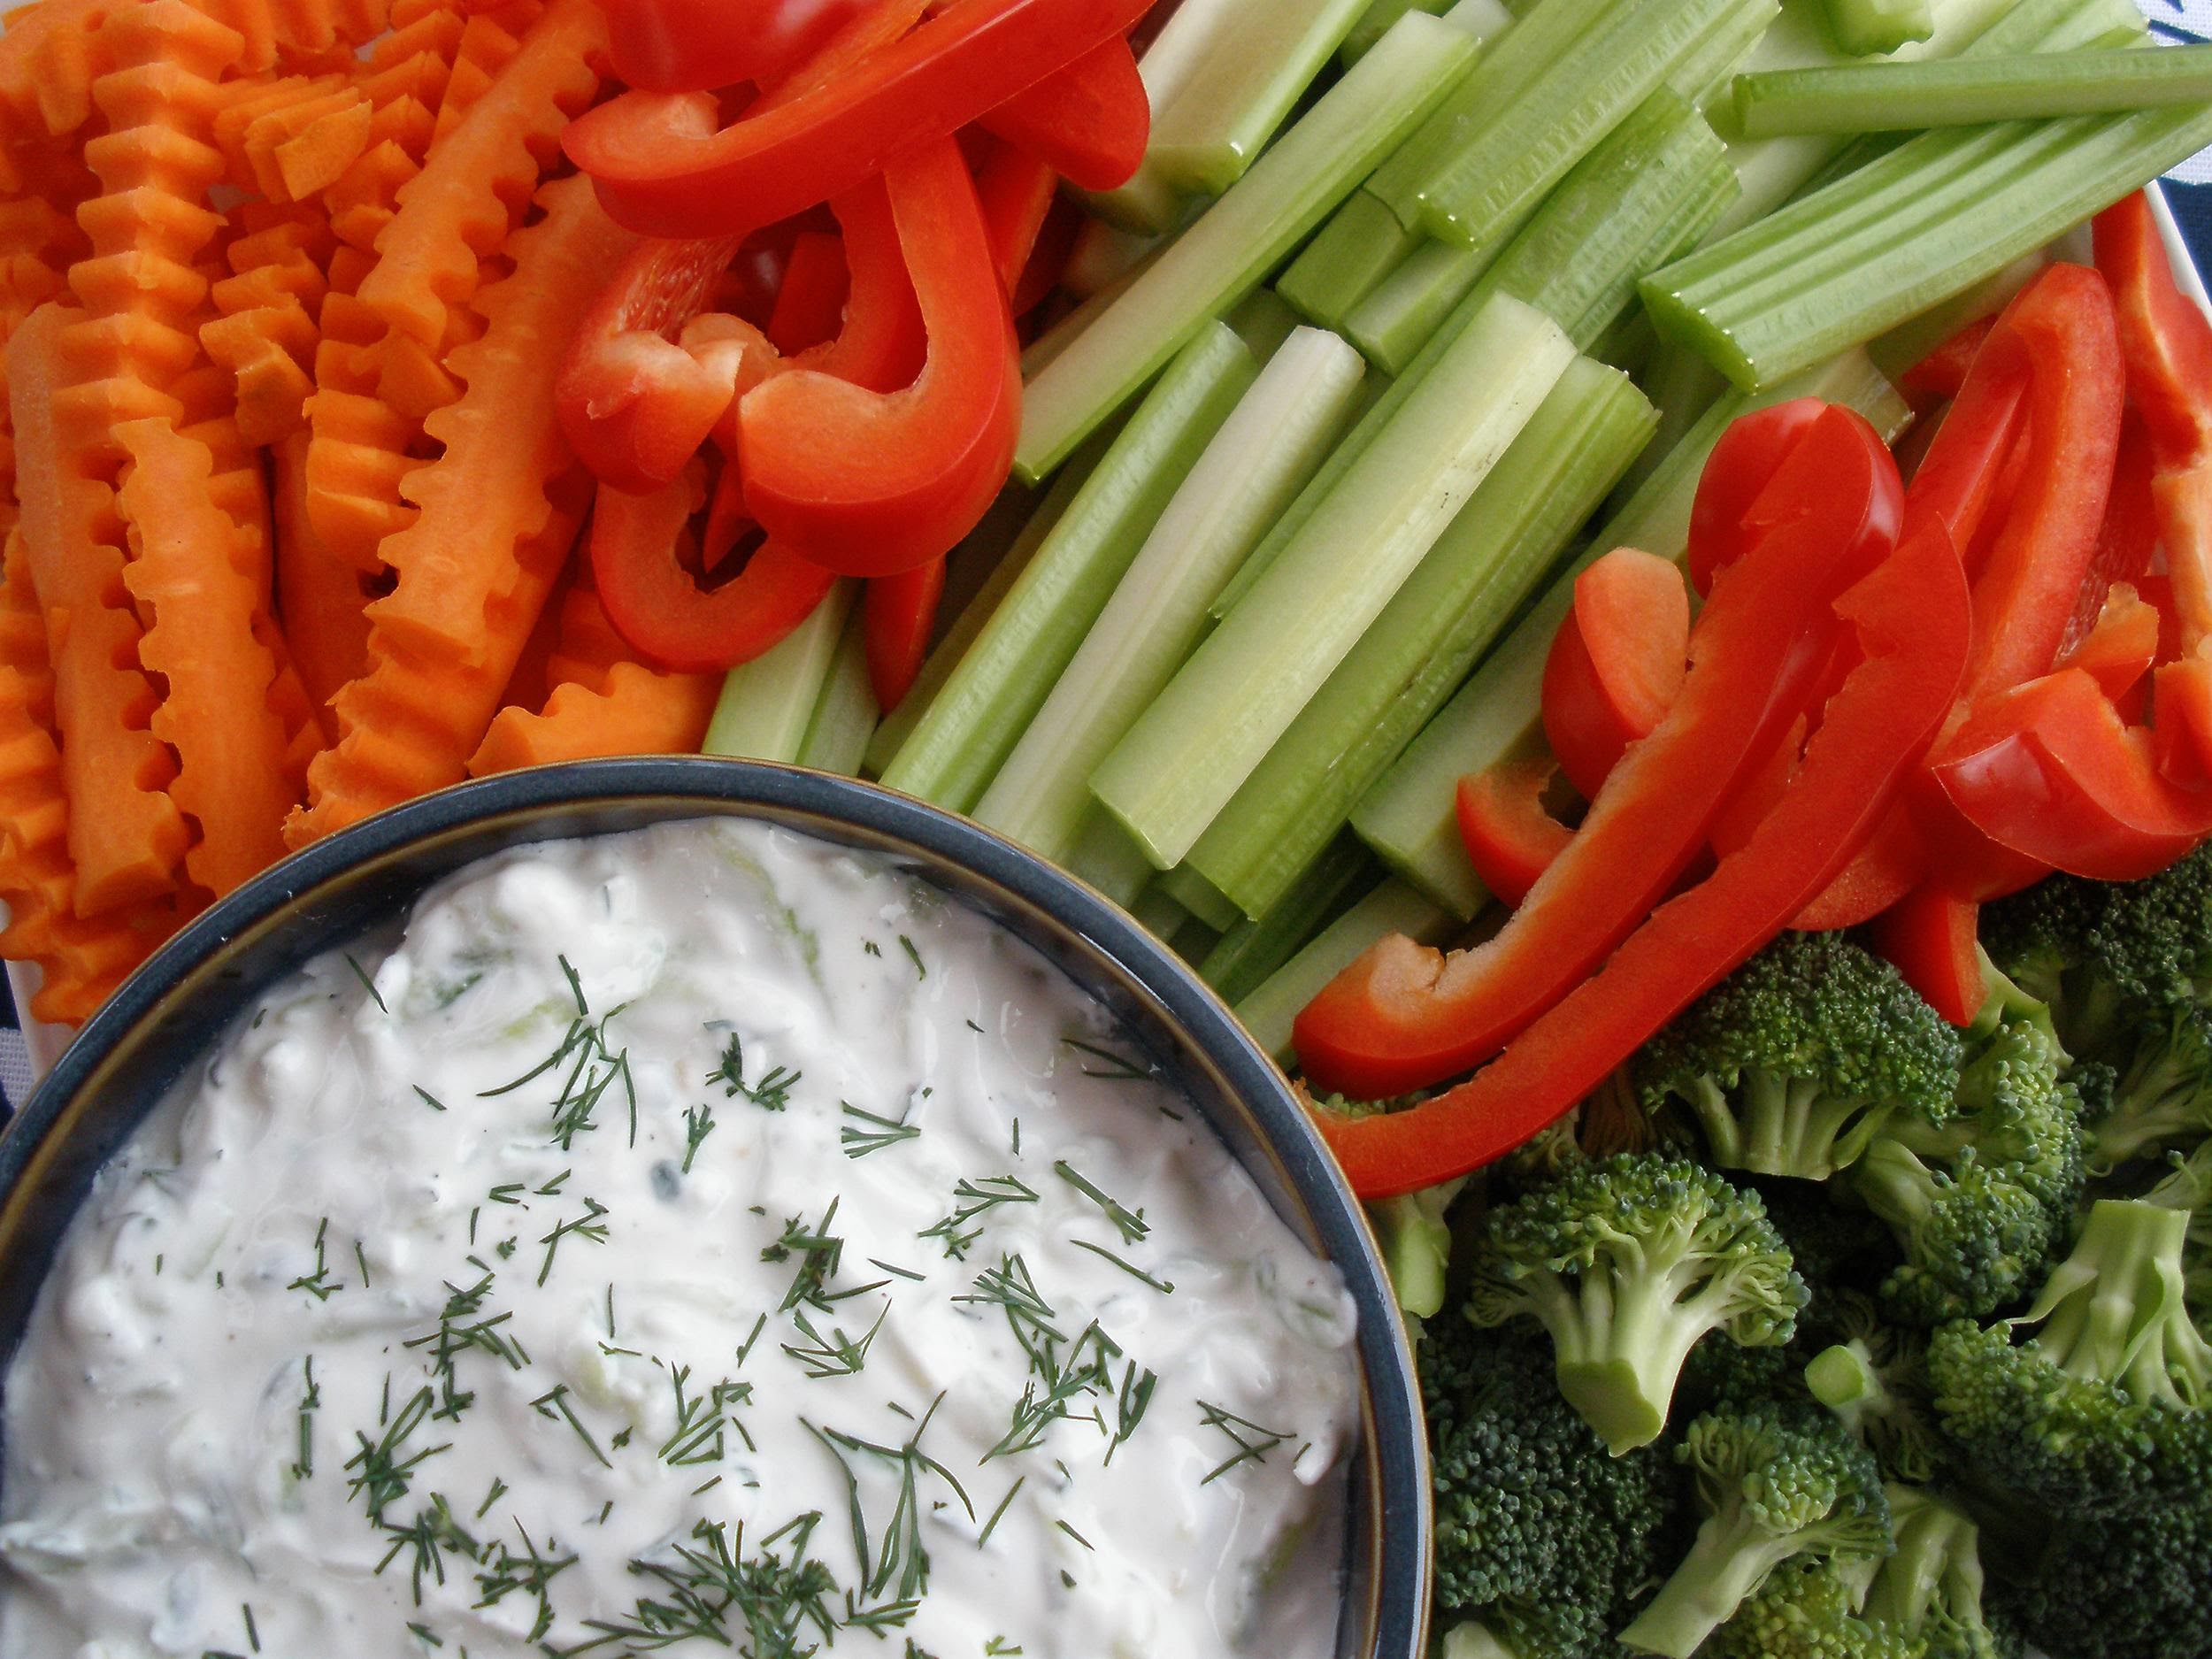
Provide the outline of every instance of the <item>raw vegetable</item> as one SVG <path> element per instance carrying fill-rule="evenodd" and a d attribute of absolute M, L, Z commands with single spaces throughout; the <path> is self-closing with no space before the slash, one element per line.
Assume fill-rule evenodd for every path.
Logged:
<path fill-rule="evenodd" d="M 1866 57 L 1893 52 L 1910 43 L 1927 40 L 1935 29 L 1930 0 L 1824 0 L 1824 12 L 1837 44 L 1848 56 Z"/>
<path fill-rule="evenodd" d="M 1517 906 L 1571 841 L 1572 830 L 1555 818 L 1543 801 L 1558 773 L 1556 762 L 1534 757 L 1497 764 L 1485 771 L 1461 778 L 1455 792 L 1455 815 L 1469 865 L 1486 891 L 1508 906 Z"/>
<path fill-rule="evenodd" d="M 1562 620 L 1545 667 L 1542 697 L 1546 737 L 1561 769 L 1585 799 L 1594 799 L 1628 746 L 1653 732 L 1680 694 L 1691 624 L 1688 595 L 1681 572 L 1669 558 L 1622 546 L 1602 554 L 1574 579 L 1574 603 Z M 1740 420 L 1731 435 L 1751 424 Z"/>
<path fill-rule="evenodd" d="M 702 745 L 705 753 L 791 764 L 799 759 L 830 678 L 858 592 L 858 584 L 849 580 L 836 582 L 803 622 L 769 650 L 734 669 L 728 674 Z"/>
<path fill-rule="evenodd" d="M 1386 878 L 1309 941 L 1260 985 L 1233 1005 L 1237 1017 L 1263 1049 L 1286 1064 L 1293 1055 L 1292 1025 L 1312 996 L 1379 938 L 1399 933 L 1429 943 L 1440 942 L 1457 929 L 1457 918 L 1406 884 Z"/>
<path fill-rule="evenodd" d="M 1900 131 L 2212 102 L 2212 48 L 2199 46 L 2123 53 L 2096 50 L 1747 73 L 1736 77 L 1732 95 L 1737 124 L 1747 137 L 1781 134 Z"/>

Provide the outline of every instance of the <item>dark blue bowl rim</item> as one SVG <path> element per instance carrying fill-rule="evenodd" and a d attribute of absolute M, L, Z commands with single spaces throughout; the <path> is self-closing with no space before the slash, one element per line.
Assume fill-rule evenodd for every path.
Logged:
<path fill-rule="evenodd" d="M 87 1023 L 0 1135 L 0 1204 L 10 1199 L 66 1104 L 179 983 L 236 936 L 260 927 L 325 883 L 424 841 L 509 813 L 612 804 L 641 797 L 756 805 L 842 822 L 959 866 L 1071 928 L 1124 968 L 1203 1054 L 1248 1107 L 1355 1300 L 1380 1513 L 1373 1653 L 1386 1659 L 1419 1654 L 1425 1636 L 1430 1502 L 1422 1409 L 1411 1356 L 1385 1269 L 1359 1205 L 1279 1068 L 1194 972 L 1118 906 L 1063 870 L 970 820 L 872 783 L 792 766 L 703 756 L 591 760 L 507 773 L 442 790 L 367 818 L 280 862 L 201 914 L 150 956 Z"/>

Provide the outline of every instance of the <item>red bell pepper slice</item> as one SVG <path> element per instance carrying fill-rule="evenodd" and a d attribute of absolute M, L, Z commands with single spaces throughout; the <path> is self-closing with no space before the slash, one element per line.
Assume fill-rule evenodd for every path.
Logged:
<path fill-rule="evenodd" d="M 766 338 L 780 355 L 788 357 L 833 340 L 840 331 L 850 287 L 841 237 L 809 230 L 795 240 L 773 308 L 765 326 Z"/>
<path fill-rule="evenodd" d="M 1857 636 L 1860 658 L 1829 702 L 1789 787 L 1745 848 L 1723 858 L 1705 881 L 1663 903 L 1603 964 L 1525 1030 L 1495 1061 L 1463 1085 L 1406 1111 L 1351 1118 L 1317 1111 L 1317 1125 L 1360 1197 L 1371 1200 L 1409 1193 L 1469 1172 L 1502 1156 L 1570 1110 L 1672 1018 L 1769 941 L 1826 885 L 1878 824 L 1952 705 L 1968 654 L 1967 592 L 1957 557 L 1938 523 L 1922 529 L 1837 602 L 1834 611 Z"/>
<path fill-rule="evenodd" d="M 994 141 L 974 174 L 975 188 L 1001 283 L 1010 302 L 1057 197 L 1058 175 L 1050 165 L 1005 142 Z"/>
<path fill-rule="evenodd" d="M 1766 531 L 1753 550 L 1721 570 L 1690 641 L 1690 666 L 1682 693 L 1655 732 L 1631 748 L 1599 793 L 1578 833 L 1494 939 L 1447 958 L 1402 936 L 1379 942 L 1323 990 L 1296 1019 L 1294 1034 L 1301 1062 L 1317 1084 L 1369 1100 L 1431 1085 L 1489 1056 L 1559 1001 L 1640 925 L 1703 849 L 1714 812 L 1801 709 L 1777 703 L 1778 686 L 1812 638 L 1827 660 L 1828 613 L 1837 594 L 1891 549 L 1902 513 L 1902 487 L 1881 438 L 1855 412 L 1834 407 L 1808 426 L 1750 503 L 1747 517 Z"/>
<path fill-rule="evenodd" d="M 601 0 L 609 27 L 609 58 L 617 76 L 630 86 L 660 93 L 697 90 L 776 79 L 818 50 L 876 0 L 751 0 L 741 5 L 724 0 Z"/>
<path fill-rule="evenodd" d="M 925 659 L 945 584 L 946 566 L 941 557 L 901 573 L 870 580 L 863 596 L 864 645 L 872 688 L 879 711 L 888 714 L 910 691 Z"/>
<path fill-rule="evenodd" d="M 1924 886 L 1909 893 L 1875 920 L 1870 941 L 1877 953 L 1894 965 L 1908 983 L 1948 1023 L 1963 1027 L 1972 1021 L 1985 1000 L 1984 979 L 1977 951 L 1978 905 L 1975 901 L 1954 897 L 1935 887 Z"/>
<path fill-rule="evenodd" d="M 1756 544 L 1755 528 L 1747 522 L 1748 509 L 1780 464 L 1828 406 L 1809 396 L 1774 404 L 1739 418 L 1723 433 L 1702 472 L 1694 498 L 1685 568 L 1694 588 L 1701 595 L 1709 592 L 1715 573 Z"/>
<path fill-rule="evenodd" d="M 948 138 L 892 162 L 883 179 L 926 325 L 929 352 L 918 380 L 902 391 L 884 394 L 819 372 L 777 375 L 745 396 L 738 409 L 738 460 L 746 503 L 772 540 L 842 575 L 893 574 L 942 555 L 977 522 L 1008 476 L 1018 431 L 1020 401 L 1018 355 L 1005 294 L 998 281 L 975 192 L 956 146 Z"/>
<path fill-rule="evenodd" d="M 1149 138 L 1151 109 L 1135 57 L 1126 40 L 1113 38 L 982 117 L 979 124 L 1020 150 L 1041 160 L 1082 190 L 1110 190 L 1126 182 L 1141 165 Z"/>
<path fill-rule="evenodd" d="M 2180 291 L 2147 196 L 2139 191 L 2099 214 L 2092 225 L 2096 262 L 2112 289 L 2128 372 L 2130 394 L 2145 419 L 2162 470 L 2190 466 L 2212 455 L 2212 326 L 2193 300 Z"/>
<path fill-rule="evenodd" d="M 1060 285 L 1087 216 L 1071 201 L 1063 196 L 1055 198 L 1032 250 L 1031 256 L 1013 289 L 1010 308 L 1017 319 L 1027 319 L 1054 290 Z"/>
<path fill-rule="evenodd" d="M 2162 627 L 2161 613 L 2126 582 L 2113 585 L 2091 631 L 2060 660 L 2060 668 L 2080 668 L 2095 680 L 2106 696 L 2132 722 L 2142 714 L 2140 694 L 2158 656 Z"/>
<path fill-rule="evenodd" d="M 1924 410 L 1959 396 L 1977 354 L 1997 322 L 1993 314 L 1967 324 L 1906 371 L 1897 380 L 1898 389 L 1916 410 Z"/>
<path fill-rule="evenodd" d="M 562 139 L 571 160 L 593 177 L 603 204 L 618 222 L 649 235 L 715 235 L 774 221 L 849 191 L 904 151 L 951 134 L 1128 29 L 1146 10 L 1149 0 L 967 0 L 932 16 L 908 35 L 764 112 L 748 112 L 726 127 L 712 100 L 701 95 L 625 94 L 572 121 Z"/>
<path fill-rule="evenodd" d="M 2097 547 L 2065 639 L 2062 642 L 2062 654 L 2075 649 L 2096 625 L 2111 587 L 2119 582 L 2135 586 L 2139 595 L 2141 580 L 2149 572 L 2159 542 L 2158 506 L 2154 495 L 2154 463 L 2147 429 L 2139 411 L 2131 404 L 2124 415 L 2113 482 Z"/>
<path fill-rule="evenodd" d="M 608 618 L 633 648 L 666 669 L 688 672 L 717 672 L 759 656 L 793 631 L 825 597 L 835 578 L 771 541 L 754 550 L 739 572 L 709 589 L 686 566 L 690 519 L 705 496 L 703 469 L 697 467 L 649 495 L 629 495 L 602 485 L 595 505 L 589 548 L 594 581 Z"/>
<path fill-rule="evenodd" d="M 1542 681 L 1541 709 L 1548 741 L 1569 781 L 1586 799 L 1593 799 L 1628 745 L 1654 730 L 1681 689 L 1690 628 L 1689 602 L 1681 574 L 1672 562 L 1632 548 L 1619 548 L 1602 555 L 1575 580 L 1573 605 L 1562 623 L 1548 658 Z"/>
<path fill-rule="evenodd" d="M 1557 763 L 1540 757 L 1502 763 L 1459 780 L 1455 794 L 1455 812 L 1461 837 L 1478 877 L 1492 895 L 1508 906 L 1518 906 L 1539 878 L 1571 841 L 1573 831 L 1553 817 L 1543 803 L 1543 795 L 1560 770 Z"/>

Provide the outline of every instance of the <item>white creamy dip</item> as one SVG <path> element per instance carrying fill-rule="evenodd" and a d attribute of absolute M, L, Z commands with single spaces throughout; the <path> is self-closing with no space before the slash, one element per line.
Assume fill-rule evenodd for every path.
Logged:
<path fill-rule="evenodd" d="M 1102 1008 L 1003 929 L 881 859 L 754 824 L 710 819 L 512 851 L 462 872 L 419 902 L 396 941 L 329 956 L 264 997 L 111 1164 L 70 1230 L 7 1385 L 0 1649 L 12 1659 L 618 1655 L 654 1652 L 1159 1659 L 1334 1652 L 1344 1464 L 1356 1429 L 1352 1306 L 1337 1274 L 1300 1244 L 1177 1092 L 1154 1078 Z"/>

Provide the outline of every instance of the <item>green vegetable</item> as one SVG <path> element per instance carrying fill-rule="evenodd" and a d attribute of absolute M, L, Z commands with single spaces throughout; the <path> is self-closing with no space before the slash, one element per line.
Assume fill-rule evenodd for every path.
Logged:
<path fill-rule="evenodd" d="M 1448 9 L 1450 0 L 1369 0 L 1368 5 L 1348 33 L 1340 50 L 1340 62 L 1348 68 L 1367 52 L 1398 19 L 1411 10 L 1438 14 Z"/>
<path fill-rule="evenodd" d="M 1651 1152 L 1586 1161 L 1488 1217 L 1468 1304 L 1469 1317 L 1483 1326 L 1533 1317 L 1552 1334 L 1561 1393 L 1617 1454 L 1651 1442 L 1663 1432 L 1679 1373 L 1691 1348 L 1714 1330 L 1747 1347 L 1778 1346 L 1790 1340 L 1809 1294 L 1757 1196 L 1689 1160 Z"/>
<path fill-rule="evenodd" d="M 2041 1546 L 2001 1603 L 2039 1648 L 2070 1659 L 2169 1659 L 2212 1651 L 2212 1601 L 2203 1591 L 2212 1580 L 2212 1500 L 2199 1496 L 2136 1517 L 2066 1517 L 2028 1534 Z"/>
<path fill-rule="evenodd" d="M 849 580 L 838 581 L 806 621 L 766 653 L 730 671 L 702 747 L 705 754 L 791 764 L 798 759 L 830 673 L 860 584 Z"/>
<path fill-rule="evenodd" d="M 2011 1646 L 2010 1633 L 1994 1629 L 1984 1605 L 1985 1578 L 1978 1528 L 1964 1510 L 1919 1486 L 1892 1483 L 1886 1487 L 1896 1544 L 1895 1552 L 1877 1564 L 1861 1610 L 1878 1638 L 1894 1641 L 1901 1654 L 1943 1659 L 1983 1655 L 1990 1659 Z"/>
<path fill-rule="evenodd" d="M 1410 13 L 1286 133 L 1219 201 L 1173 242 L 1028 381 L 1015 471 L 1032 481 L 1049 472 L 1155 375 L 1206 325 L 1252 290 L 1466 71 L 1479 50 L 1471 36 L 1444 20 Z"/>
<path fill-rule="evenodd" d="M 1924 1659 L 1921 1647 L 1878 1632 L 1858 1614 L 1860 1590 L 1854 1576 L 1824 1558 L 1799 1556 L 1781 1563 L 1698 1650 L 1701 1659 Z"/>
<path fill-rule="evenodd" d="M 1217 932 L 1225 932 L 1247 918 L 1203 876 L 1186 863 L 1158 875 L 1158 887 L 1174 897 L 1183 907 Z"/>
<path fill-rule="evenodd" d="M 1830 29 L 1839 49 L 1849 56 L 1861 58 L 1893 52 L 1910 43 L 1927 41 L 1935 28 L 1930 0 L 1826 0 L 1824 7 Z"/>
<path fill-rule="evenodd" d="M 1376 879 L 1374 861 L 1356 837 L 1341 833 L 1294 879 L 1282 901 L 1258 919 L 1248 918 L 1225 932 L 1197 967 L 1201 977 L 1225 1001 L 1233 1005 L 1248 995 L 1280 967 L 1334 915 L 1362 883 L 1371 887 Z"/>
<path fill-rule="evenodd" d="M 1359 356 L 1333 335 L 1308 328 L 1288 341 L 1249 387 L 1176 491 L 1100 614 L 973 810 L 976 819 L 1052 859 L 1063 861 L 1092 804 L 1088 780 L 1094 768 L 1187 659 L 1207 627 L 1207 605 L 1321 461 L 1345 423 L 1364 369 Z"/>
<path fill-rule="evenodd" d="M 1529 423 L 1351 651 L 1306 704 L 1192 848 L 1187 862 L 1250 916 L 1263 914 L 1281 902 L 1304 866 L 1340 832 L 1357 801 L 1448 696 L 1553 566 L 1574 528 L 1587 517 L 1646 439 L 1655 416 L 1619 373 L 1579 358 L 1570 365 Z"/>
<path fill-rule="evenodd" d="M 1382 439 L 1363 452 L 1295 538 L 1116 746 L 1092 778 L 1094 792 L 1163 869 L 1178 864 L 1374 620 L 1530 419 L 1575 356 L 1555 324 L 1502 296 L 1492 301 L 1395 414 Z"/>
<path fill-rule="evenodd" d="M 1621 1637 L 1623 1645 L 1680 1659 L 1688 1657 L 1786 1562 L 1805 1556 L 1844 1564 L 1877 1560 L 1889 1552 L 1893 1542 L 1888 1506 L 1874 1458 L 1831 1417 L 1816 1409 L 1758 1405 L 1711 1411 L 1688 1425 L 1677 1455 L 1694 1471 L 1697 1506 L 1705 1517 L 1689 1554 Z"/>
<path fill-rule="evenodd" d="M 865 643 L 859 605 L 853 605 L 818 702 L 795 759 L 802 765 L 847 776 L 857 776 L 867 746 L 878 723 L 879 711 L 867 666 Z"/>
<path fill-rule="evenodd" d="M 1404 228 L 1390 208 L 1364 188 L 1353 192 L 1276 281 L 1276 291 L 1302 316 L 1318 326 L 1340 331 L 1358 303 L 1414 255 L 1430 245 L 1417 231 Z"/>
<path fill-rule="evenodd" d="M 2212 1141 L 2207 1141 L 2184 1158 L 2176 1156 L 2166 1174 L 2143 1195 L 2144 1202 L 2185 1212 L 2187 1218 L 2185 1243 L 2185 1294 L 2192 1310 L 2200 1316 L 2212 1311 Z"/>
<path fill-rule="evenodd" d="M 1920 1363 L 1925 1347 L 1924 1333 L 1880 1324 L 1867 1299 L 1838 1291 L 1823 1300 L 1823 1312 L 1860 1333 L 1818 1353 L 1803 1369 L 1808 1392 L 1874 1452 L 1886 1475 L 1923 1484 L 1949 1467 L 1949 1454 L 1936 1426 Z"/>
<path fill-rule="evenodd" d="M 1248 350 L 1225 325 L 1210 324 L 1179 356 L 1080 486 L 881 774 L 885 784 L 958 811 L 972 808 L 1079 648 L 1169 503 L 1258 370 Z"/>
<path fill-rule="evenodd" d="M 2137 52 L 2078 51 L 1907 64 L 1886 64 L 1746 74 L 1735 78 L 1732 96 L 1738 125 L 1750 137 L 1788 133 L 1848 133 L 1898 131 L 2212 102 L 2212 45 Z"/>
<path fill-rule="evenodd" d="M 1149 896 L 1158 891 L 1154 886 L 1156 874 L 1138 845 L 1104 812 L 1094 810 L 1087 816 L 1065 863 L 1070 872 L 1125 908 L 1134 908 L 1141 895 Z M 1163 894 L 1158 896 L 1171 903 L 1174 902 Z"/>
<path fill-rule="evenodd" d="M 1321 988 L 1378 941 L 1391 933 L 1404 933 L 1424 943 L 1440 943 L 1452 933 L 1456 919 L 1405 884 L 1386 879 L 1335 919 L 1252 992 L 1234 1003 L 1234 1012 L 1257 1044 L 1280 1062 L 1292 1058 L 1292 1026 L 1298 1014 Z"/>
<path fill-rule="evenodd" d="M 1467 1184 L 1463 1179 L 1370 1205 L 1368 1210 L 1400 1310 L 1414 1319 L 1434 1317 L 1444 1303 L 1446 1271 L 1451 1250 L 1452 1233 L 1444 1214 Z"/>
<path fill-rule="evenodd" d="M 1634 1063 L 1639 1087 L 1647 1110 L 1657 1111 L 1671 1098 L 1688 1102 L 1703 1133 L 1710 1161 L 1720 1167 L 1821 1181 L 1854 1162 L 1893 1118 L 1932 1130 L 1954 1118 L 1962 1050 L 1957 1035 L 1906 983 L 1895 969 L 1839 933 L 1786 933 L 1694 1005 L 1648 1043 Z"/>

